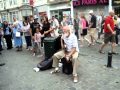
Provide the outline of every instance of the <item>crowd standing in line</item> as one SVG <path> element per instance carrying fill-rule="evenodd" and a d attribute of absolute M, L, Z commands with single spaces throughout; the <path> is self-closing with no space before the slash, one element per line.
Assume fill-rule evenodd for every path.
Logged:
<path fill-rule="evenodd" d="M 44 46 L 44 44 L 43 42 L 45 37 L 57 37 L 59 36 L 59 32 L 61 29 L 63 33 L 61 39 L 61 43 L 62 49 L 66 48 L 66 51 L 62 50 L 54 54 L 52 58 L 53 58 L 53 66 L 55 69 L 55 70 L 51 72 L 54 73 L 59 72 L 59 69 L 58 64 L 60 59 L 64 57 L 68 60 L 71 58 L 72 58 L 73 66 L 73 80 L 74 82 L 78 82 L 77 65 L 77 61 L 79 50 L 78 42 L 80 39 L 80 46 L 83 47 L 84 45 L 84 41 L 85 39 L 88 43 L 89 48 L 90 47 L 95 45 L 98 39 L 99 40 L 103 40 L 104 37 L 104 39 L 104 43 L 102 45 L 99 50 L 100 53 L 104 53 L 103 50 L 105 46 L 109 43 L 112 43 L 112 52 L 113 54 L 117 54 L 119 53 L 115 52 L 115 46 L 118 46 L 120 43 L 119 44 L 120 24 L 120 19 L 119 17 L 114 15 L 114 11 L 110 11 L 108 16 L 104 17 L 106 16 L 101 15 L 98 17 L 94 14 L 93 10 L 90 10 L 89 15 L 90 13 L 90 21 L 87 20 L 83 12 L 81 15 L 76 14 L 76 16 L 72 23 L 72 19 L 65 15 L 64 14 L 63 19 L 60 23 L 55 17 L 56 16 L 52 16 L 52 18 L 48 20 L 47 16 L 43 17 L 39 23 L 38 18 L 37 16 L 31 16 L 23 21 L 20 20 L 19 22 L 15 16 L 13 19 L 13 23 L 11 24 L 8 22 L 6 21 L 2 22 L 4 23 L 0 22 L 0 55 L 4 47 L 7 47 L 7 50 L 11 50 L 14 46 L 17 50 L 15 51 L 22 51 L 23 46 L 23 42 L 22 37 L 24 36 L 26 43 L 26 49 L 30 51 L 31 49 L 33 52 L 33 56 L 35 56 L 38 54 L 37 53 L 42 55 L 41 50 Z M 0 64 L 0 66 L 1 66 L 5 64 Z M 102 35 L 104 34 L 104 36 L 103 38 Z M 14 41 L 14 43 L 11 42 Z M 62 42 L 63 40 L 64 42 L 64 43 Z M 5 38 L 5 43 L 4 41 Z M 6 46 L 5 44 L 6 41 Z"/>

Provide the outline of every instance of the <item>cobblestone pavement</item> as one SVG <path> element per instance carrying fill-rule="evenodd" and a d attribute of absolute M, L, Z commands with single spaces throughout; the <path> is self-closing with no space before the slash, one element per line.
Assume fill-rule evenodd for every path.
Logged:
<path fill-rule="evenodd" d="M 73 84 L 71 75 L 69 76 L 61 73 L 53 75 L 49 74 L 51 70 L 43 71 L 41 71 L 37 73 L 33 71 L 33 69 L 37 64 L 39 62 L 43 59 L 42 58 L 34 57 L 33 58 L 32 53 L 24 49 L 22 52 L 16 52 L 15 49 L 7 51 L 8 50 L 4 50 L 2 55 L 0 55 L 0 62 L 5 62 L 6 64 L 5 66 L 1 67 L 0 68 L 0 90 L 120 90 L 120 55 L 113 56 L 113 68 L 109 69 L 104 66 L 107 62 L 107 53 L 109 51 L 110 47 L 105 49 L 106 53 L 106 54 L 99 54 L 98 51 L 98 45 L 95 46 L 89 47 L 85 46 L 81 48 L 80 49 L 80 53 L 79 57 L 80 65 L 78 70 L 79 76 L 79 81 L 78 83 L 74 83 Z M 117 51 L 120 52 L 120 47 L 117 47 Z"/>

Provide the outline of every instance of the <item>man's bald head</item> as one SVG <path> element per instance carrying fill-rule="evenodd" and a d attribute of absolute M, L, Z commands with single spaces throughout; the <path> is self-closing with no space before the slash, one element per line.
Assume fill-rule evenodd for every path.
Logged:
<path fill-rule="evenodd" d="M 109 13 L 109 15 L 113 17 L 115 14 L 114 10 L 110 10 Z"/>
<path fill-rule="evenodd" d="M 70 32 L 71 33 L 73 29 L 72 26 L 68 25 L 69 26 L 65 26 L 62 28 L 63 32 Z"/>

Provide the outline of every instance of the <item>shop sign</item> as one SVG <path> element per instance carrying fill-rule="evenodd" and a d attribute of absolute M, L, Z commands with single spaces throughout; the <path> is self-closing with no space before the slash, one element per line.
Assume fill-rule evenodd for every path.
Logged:
<path fill-rule="evenodd" d="M 74 8 L 75 7 L 79 6 L 83 6 L 94 5 L 108 5 L 109 4 L 109 0 L 74 0 L 73 3 Z"/>
<path fill-rule="evenodd" d="M 117 6 L 120 5 L 120 0 L 113 0 L 112 3 L 113 6 Z"/>
<path fill-rule="evenodd" d="M 70 1 L 71 0 L 48 0 L 46 1 L 50 4 L 62 3 Z"/>

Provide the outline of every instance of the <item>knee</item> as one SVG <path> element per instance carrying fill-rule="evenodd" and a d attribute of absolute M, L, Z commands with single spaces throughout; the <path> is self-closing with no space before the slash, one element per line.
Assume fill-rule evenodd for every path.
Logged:
<path fill-rule="evenodd" d="M 57 58 L 58 57 L 54 54 L 52 57 L 53 60 Z"/>

